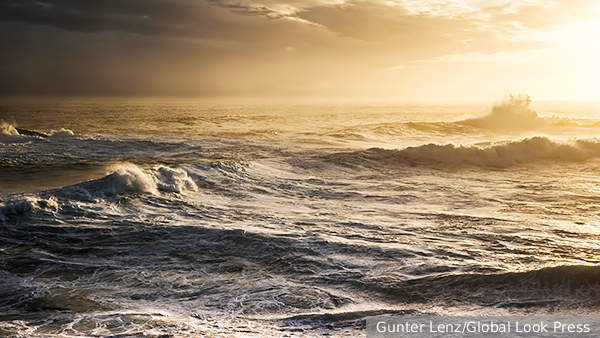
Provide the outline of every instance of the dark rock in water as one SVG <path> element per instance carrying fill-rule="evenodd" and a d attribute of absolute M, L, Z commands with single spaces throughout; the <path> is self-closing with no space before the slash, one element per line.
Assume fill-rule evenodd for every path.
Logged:
<path fill-rule="evenodd" d="M 45 133 L 27 129 L 23 128 L 16 128 L 17 132 L 21 135 L 26 136 L 31 136 L 45 138 L 49 136 L 49 135 Z"/>

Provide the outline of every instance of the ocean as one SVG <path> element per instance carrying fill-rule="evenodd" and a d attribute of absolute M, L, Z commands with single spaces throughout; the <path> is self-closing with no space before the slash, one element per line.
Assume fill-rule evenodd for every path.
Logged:
<path fill-rule="evenodd" d="M 600 102 L 532 102 L 524 94 L 496 102 L 283 102 L 133 99 L 2 100 L 0 109 L 0 337 L 365 337 L 365 317 L 377 315 L 598 315 L 600 311 L 600 138 Z"/>

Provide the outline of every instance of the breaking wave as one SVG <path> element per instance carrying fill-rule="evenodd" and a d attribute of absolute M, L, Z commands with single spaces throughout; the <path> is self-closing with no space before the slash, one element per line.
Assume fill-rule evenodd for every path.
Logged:
<path fill-rule="evenodd" d="M 570 128 L 600 128 L 600 122 L 594 119 L 572 118 L 554 116 L 550 117 L 544 117 L 537 114 L 539 113 L 530 107 L 532 101 L 529 96 L 524 95 L 510 95 L 504 100 L 494 104 L 490 112 L 483 116 L 452 121 L 446 121 L 428 122 L 424 121 L 396 122 L 382 122 L 368 123 L 358 127 L 347 128 L 341 131 L 337 130 L 327 136 L 356 140 L 378 140 L 381 136 L 388 137 L 404 137 L 408 135 L 425 135 L 432 136 L 463 135 L 467 136 L 491 132 L 495 133 L 510 132 L 527 132 L 544 131 L 544 133 L 561 133 Z"/>
<path fill-rule="evenodd" d="M 49 137 L 58 138 L 69 138 L 75 136 L 75 133 L 71 130 L 63 128 L 59 130 L 53 130 L 49 133 L 28 129 L 15 127 L 15 126 L 0 119 L 0 135 L 20 136 L 24 136 L 45 138 Z"/>
<path fill-rule="evenodd" d="M 336 162 L 341 161 L 351 164 L 371 163 L 376 164 L 393 164 L 399 162 L 416 164 L 437 163 L 457 165 L 477 165 L 499 167 L 509 167 L 514 165 L 544 161 L 571 162 L 583 161 L 600 157 L 600 141 L 594 139 L 590 140 L 574 140 L 562 142 L 550 140 L 546 137 L 534 137 L 516 141 L 494 143 L 490 145 L 460 145 L 448 144 L 444 145 L 430 144 L 414 147 L 410 147 L 400 150 L 389 150 L 378 148 L 373 148 L 359 152 L 329 155 L 328 160 Z"/>
<path fill-rule="evenodd" d="M 600 122 L 593 120 L 567 118 L 554 116 L 550 117 L 540 117 L 537 112 L 530 107 L 532 101 L 528 95 L 511 95 L 506 99 L 500 102 L 495 103 L 490 113 L 482 117 L 468 119 L 456 122 L 453 124 L 495 130 L 533 130 L 544 127 L 572 127 L 595 128 L 600 127 Z"/>
<path fill-rule="evenodd" d="M 163 193 L 175 193 L 184 194 L 198 191 L 198 187 L 195 182 L 184 169 L 161 166 L 157 166 L 147 169 L 142 169 L 132 164 L 122 164 L 111 167 L 111 173 L 102 178 L 85 182 L 62 188 L 57 188 L 39 196 L 28 196 L 15 199 L 7 199 L 4 203 L 0 203 L 0 222 L 22 214 L 33 213 L 41 211 L 50 211 L 59 210 L 61 200 L 65 198 L 70 201 L 94 202 L 100 199 L 108 199 L 122 195 L 134 194 L 142 194 L 159 195 Z"/>
<path fill-rule="evenodd" d="M 121 164 L 112 167 L 110 174 L 100 179 L 76 185 L 72 187 L 79 190 L 84 190 L 92 197 L 100 197 L 124 194 L 148 194 L 157 195 L 161 192 L 172 193 L 181 193 L 198 191 L 197 185 L 184 169 L 161 166 L 156 166 L 149 169 L 141 169 L 133 164 Z"/>

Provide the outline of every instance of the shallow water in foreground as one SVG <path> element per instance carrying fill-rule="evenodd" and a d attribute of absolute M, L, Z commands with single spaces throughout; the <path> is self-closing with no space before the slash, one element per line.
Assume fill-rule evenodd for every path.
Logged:
<path fill-rule="evenodd" d="M 0 107 L 0 311 L 0 335 L 22 337 L 155 337 L 364 336 L 364 317 L 377 314 L 502 315 L 519 314 L 598 315 L 600 296 L 599 245 L 600 177 L 599 103 L 532 103 L 521 97 L 500 103 L 370 104 L 305 103 L 301 104 L 135 102 L 129 101 L 5 102 Z M 18 135 L 15 126 L 45 132 L 48 138 Z"/>

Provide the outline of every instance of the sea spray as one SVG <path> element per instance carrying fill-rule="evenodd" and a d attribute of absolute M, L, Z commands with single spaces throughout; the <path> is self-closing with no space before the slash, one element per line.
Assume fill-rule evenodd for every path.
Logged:
<path fill-rule="evenodd" d="M 18 131 L 16 129 L 13 125 L 8 123 L 3 120 L 0 120 L 0 135 L 19 135 Z"/>
<path fill-rule="evenodd" d="M 531 100 L 529 95 L 511 95 L 503 101 L 494 104 L 491 113 L 482 117 L 465 120 L 459 123 L 490 129 L 529 129 L 542 127 L 549 124 L 549 120 L 538 116 L 537 112 L 530 108 Z"/>

